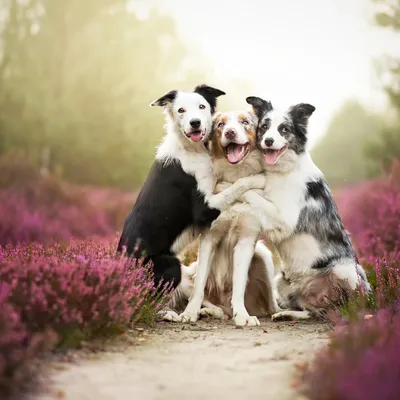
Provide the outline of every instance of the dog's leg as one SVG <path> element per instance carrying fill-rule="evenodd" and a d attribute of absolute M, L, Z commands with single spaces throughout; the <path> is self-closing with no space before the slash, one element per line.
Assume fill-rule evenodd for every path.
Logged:
<path fill-rule="evenodd" d="M 218 319 L 224 319 L 224 314 L 223 310 L 219 307 L 213 304 L 207 300 L 204 300 L 202 304 L 202 306 L 205 308 L 201 308 L 200 313 L 201 316 L 207 316 Z"/>
<path fill-rule="evenodd" d="M 282 311 L 277 302 L 277 292 L 276 283 L 274 278 L 275 272 L 275 268 L 273 262 L 272 254 L 270 250 L 266 247 L 262 241 L 257 241 L 255 248 L 255 254 L 258 254 L 263 261 L 265 265 L 266 269 L 267 285 L 269 287 L 268 294 L 268 303 L 269 311 L 271 315 L 280 311 Z"/>
<path fill-rule="evenodd" d="M 274 321 L 292 320 L 294 319 L 303 320 L 310 319 L 311 317 L 311 312 L 307 310 L 300 311 L 290 310 L 286 310 L 279 312 L 272 315 L 271 320 Z"/>
<path fill-rule="evenodd" d="M 193 293 L 185 310 L 179 316 L 180 322 L 196 322 L 204 299 L 204 292 L 210 269 L 214 243 L 213 242 L 212 234 L 208 231 L 204 237 L 200 239 L 199 255 L 196 273 L 196 278 Z"/>
<path fill-rule="evenodd" d="M 223 210 L 225 209 L 248 191 L 252 189 L 263 189 L 265 186 L 265 176 L 262 174 L 255 175 L 238 179 L 236 182 L 226 189 L 219 193 L 211 196 L 207 199 L 208 204 L 211 208 L 215 208 L 219 210 Z"/>
<path fill-rule="evenodd" d="M 254 238 L 241 238 L 237 243 L 234 249 L 233 262 L 234 262 L 233 269 L 233 283 L 232 300 L 233 318 L 236 326 L 254 326 L 261 325 L 256 316 L 250 316 L 245 307 L 244 301 L 250 264 L 254 254 L 255 244 Z"/>

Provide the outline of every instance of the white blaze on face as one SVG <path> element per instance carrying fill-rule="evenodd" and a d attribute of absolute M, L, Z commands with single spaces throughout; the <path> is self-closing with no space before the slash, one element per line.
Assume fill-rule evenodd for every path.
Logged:
<path fill-rule="evenodd" d="M 277 110 L 271 110 L 263 120 L 261 126 L 268 127 L 262 137 L 261 142 L 261 148 L 263 149 L 265 162 L 270 165 L 276 164 L 279 159 L 283 154 L 285 152 L 288 141 L 282 134 L 282 127 L 287 124 L 286 113 L 281 112 Z"/>
<path fill-rule="evenodd" d="M 211 130 L 211 122 L 212 120 L 210 104 L 206 101 L 204 97 L 197 93 L 183 92 L 178 92 L 177 96 L 173 102 L 171 109 L 174 119 L 182 132 L 186 137 L 194 142 L 198 142 L 207 137 Z"/>
<path fill-rule="evenodd" d="M 223 114 L 226 115 L 226 122 L 222 131 L 221 145 L 225 148 L 229 143 L 233 142 L 239 144 L 244 144 L 248 142 L 248 138 L 244 129 L 243 123 L 239 119 L 241 114 L 244 114 L 240 112 L 231 111 Z M 233 129 L 236 133 L 234 140 L 229 139 L 226 134 Z"/>
<path fill-rule="evenodd" d="M 243 160 L 249 149 L 250 144 L 246 129 L 246 127 L 251 127 L 255 128 L 253 119 L 251 115 L 245 111 L 229 111 L 231 112 L 222 113 L 218 118 L 217 127 L 220 131 L 221 135 L 220 138 L 220 142 L 225 151 L 228 161 L 232 164 L 236 164 Z"/>

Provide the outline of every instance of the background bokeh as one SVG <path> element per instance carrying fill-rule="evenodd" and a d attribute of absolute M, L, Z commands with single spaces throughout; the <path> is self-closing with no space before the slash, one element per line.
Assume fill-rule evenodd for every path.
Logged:
<path fill-rule="evenodd" d="M 355 399 L 399 399 L 399 350 L 400 258 L 400 0 L 249 0 L 245 1 L 205 0 L 199 2 L 175 0 L 0 0 L 0 398 L 16 395 L 31 382 L 39 370 L 34 358 L 54 349 L 78 348 L 92 339 L 126 336 L 136 322 L 152 323 L 170 295 L 168 288 L 159 293 L 152 282 L 150 266 L 116 256 L 118 234 L 154 159 L 156 147 L 162 137 L 164 121 L 161 110 L 148 107 L 152 101 L 171 89 L 192 90 L 196 84 L 207 83 L 228 92 L 220 100 L 220 109 L 247 107 L 245 97 L 255 94 L 271 100 L 276 108 L 303 101 L 317 106 L 308 126 L 312 156 L 331 184 L 342 218 L 374 289 L 370 296 L 357 296 L 344 303 L 339 312 L 347 321 L 371 312 L 381 321 L 377 331 L 367 328 L 363 319 L 346 341 L 338 335 L 332 353 L 324 354 L 305 378 L 310 400 Z M 183 262 L 189 262 L 198 255 L 195 247 L 187 250 Z"/>
<path fill-rule="evenodd" d="M 346 0 L 325 1 L 307 0 L 299 2 L 285 1 L 212 2 L 207 0 L 197 3 L 178 0 L 161 1 L 93 0 L 0 0 L 0 160 L 19 158 L 34 170 L 73 183 L 136 190 L 144 180 L 163 131 L 161 110 L 149 108 L 149 103 L 167 90 L 178 88 L 189 90 L 198 83 L 206 82 L 228 92 L 220 103 L 222 109 L 245 107 L 245 96 L 256 94 L 270 99 L 279 106 L 301 101 L 310 102 L 318 108 L 310 123 L 310 142 L 315 159 L 333 185 L 337 186 L 379 175 L 400 152 L 398 125 L 399 93 L 399 38 L 396 31 L 399 27 L 398 7 L 391 16 L 390 4 L 399 5 L 392 1 Z"/>

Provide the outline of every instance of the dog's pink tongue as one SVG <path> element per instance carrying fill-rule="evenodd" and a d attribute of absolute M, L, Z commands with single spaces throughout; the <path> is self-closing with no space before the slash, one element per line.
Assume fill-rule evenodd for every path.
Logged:
<path fill-rule="evenodd" d="M 264 158 L 266 163 L 270 165 L 272 165 L 276 163 L 279 153 L 279 151 L 273 150 L 267 150 L 264 154 Z"/>
<path fill-rule="evenodd" d="M 192 133 L 191 132 L 190 137 L 193 142 L 197 142 L 201 141 L 202 137 L 202 132 L 194 132 L 196 133 Z"/>
<path fill-rule="evenodd" d="M 227 149 L 227 157 L 229 162 L 232 163 L 236 163 L 240 161 L 241 159 L 242 151 L 242 147 L 244 147 L 240 145 L 230 144 Z"/>

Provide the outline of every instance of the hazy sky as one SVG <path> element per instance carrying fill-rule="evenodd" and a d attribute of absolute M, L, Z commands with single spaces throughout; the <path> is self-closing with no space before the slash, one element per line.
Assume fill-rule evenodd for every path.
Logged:
<path fill-rule="evenodd" d="M 172 15 L 177 22 L 180 35 L 192 52 L 192 64 L 196 63 L 196 50 L 200 49 L 208 58 L 208 74 L 211 83 L 217 86 L 221 77 L 241 78 L 250 81 L 254 87 L 253 93 L 243 93 L 243 99 L 238 99 L 237 108 L 245 106 L 244 98 L 250 94 L 262 96 L 270 100 L 276 105 L 287 105 L 299 102 L 307 102 L 315 105 L 317 110 L 310 121 L 310 133 L 312 142 L 324 132 L 331 116 L 347 99 L 356 98 L 374 109 L 384 109 L 386 99 L 381 90 L 373 64 L 374 59 L 379 60 L 383 54 L 400 55 L 400 37 L 374 26 L 372 18 L 372 1 L 368 0 L 211 0 L 192 1 L 186 0 L 135 0 L 144 9 L 150 6 L 155 6 Z M 229 88 L 220 87 L 229 94 Z"/>

